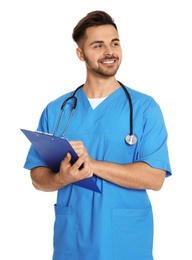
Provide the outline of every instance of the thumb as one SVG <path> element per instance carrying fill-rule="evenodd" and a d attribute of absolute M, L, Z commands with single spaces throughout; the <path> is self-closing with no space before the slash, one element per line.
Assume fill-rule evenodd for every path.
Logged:
<path fill-rule="evenodd" d="M 67 156 L 65 157 L 68 162 L 70 162 L 71 158 L 71 154 L 69 152 L 65 155 Z"/>
<path fill-rule="evenodd" d="M 71 154 L 68 152 L 61 162 L 61 164 L 64 164 L 65 166 L 69 164 L 70 164 L 71 158 Z"/>

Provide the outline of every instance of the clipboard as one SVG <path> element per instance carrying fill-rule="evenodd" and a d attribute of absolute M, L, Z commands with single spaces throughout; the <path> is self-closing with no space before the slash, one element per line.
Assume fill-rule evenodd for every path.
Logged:
<path fill-rule="evenodd" d="M 75 151 L 72 147 L 67 139 L 55 136 L 51 134 L 36 131 L 32 131 L 24 129 L 20 129 L 23 133 L 28 139 L 37 151 L 47 164 L 54 172 L 58 172 L 60 167 L 61 162 L 68 152 L 72 155 L 71 164 L 75 163 L 78 158 L 78 156 Z M 74 184 L 81 187 L 100 193 L 101 193 L 100 189 L 99 189 L 94 180 L 93 177 L 91 177 L 72 183 Z"/>

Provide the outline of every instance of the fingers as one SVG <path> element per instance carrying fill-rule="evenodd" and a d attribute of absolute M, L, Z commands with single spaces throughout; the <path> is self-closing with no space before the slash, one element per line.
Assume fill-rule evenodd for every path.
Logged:
<path fill-rule="evenodd" d="M 68 153 L 67 154 L 63 160 L 62 160 L 60 165 L 60 169 L 59 173 L 62 174 L 62 172 L 64 172 L 68 171 L 68 170 L 71 166 L 70 162 L 71 160 L 71 155 L 72 154 Z"/>
<path fill-rule="evenodd" d="M 86 158 L 85 154 L 83 155 L 81 155 L 78 159 L 73 165 L 74 170 L 76 167 L 77 170 L 81 170 L 84 166 L 85 162 L 85 156 Z"/>
<path fill-rule="evenodd" d="M 85 153 L 79 157 L 77 161 L 76 161 L 72 166 L 70 162 L 71 160 L 71 155 L 69 152 L 64 159 L 62 161 L 60 166 L 60 170 L 59 172 L 60 178 L 62 178 L 65 183 L 70 183 L 75 182 L 82 179 L 90 177 L 93 175 L 93 171 L 89 162 L 88 158 L 89 158 L 87 153 Z"/>
<path fill-rule="evenodd" d="M 64 164 L 66 164 L 70 163 L 71 159 L 71 154 L 68 152 L 63 160 Z"/>
<path fill-rule="evenodd" d="M 89 162 L 89 160 L 87 160 L 88 156 L 87 154 L 83 154 L 83 155 L 79 157 L 77 161 L 72 165 L 69 171 L 69 174 L 73 175 L 76 178 L 80 180 L 86 178 L 93 176 L 93 171 L 91 166 Z"/>
<path fill-rule="evenodd" d="M 78 159 L 73 165 L 70 165 L 70 167 L 67 167 L 67 174 L 74 180 L 76 181 L 79 180 L 93 176 L 93 170 L 91 166 L 91 159 L 82 141 L 70 141 L 70 143 L 73 148 L 77 154 L 79 158 Z M 66 164 L 69 165 L 71 159 L 71 155 L 70 154 L 66 156 L 66 157 L 63 161 L 63 167 L 65 167 L 66 167 L 66 165 Z M 65 170 L 66 172 L 66 168 L 65 168 Z"/>
<path fill-rule="evenodd" d="M 84 145 L 81 141 L 70 141 L 70 143 L 73 148 L 79 157 L 83 154 L 87 152 L 87 151 Z"/>

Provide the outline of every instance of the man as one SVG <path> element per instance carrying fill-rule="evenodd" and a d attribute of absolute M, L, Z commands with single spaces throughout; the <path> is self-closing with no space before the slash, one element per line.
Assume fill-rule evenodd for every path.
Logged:
<path fill-rule="evenodd" d="M 76 53 L 79 59 L 85 63 L 86 69 L 86 76 L 85 83 L 73 94 L 77 99 L 76 110 L 71 113 L 74 100 L 69 99 L 64 106 L 60 118 L 59 114 L 63 103 L 73 92 L 64 95 L 49 103 L 42 113 L 37 130 L 48 133 L 66 137 L 79 157 L 75 163 L 71 165 L 71 154 L 67 153 L 66 157 L 61 162 L 58 172 L 53 172 L 40 156 L 32 145 L 30 149 L 24 167 L 30 170 L 33 185 L 37 189 L 44 191 L 58 191 L 57 202 L 55 206 L 54 245 L 53 260 L 153 260 L 153 215 L 150 201 L 146 190 L 160 191 L 166 177 L 171 175 L 167 144 L 167 133 L 161 109 L 152 97 L 121 85 L 115 76 L 120 66 L 122 58 L 122 51 L 117 27 L 114 21 L 105 11 L 92 11 L 80 20 L 73 31 L 73 38 L 77 45 Z M 94 180 L 101 192 L 96 192 L 73 184 L 91 176 Z M 127 95 L 130 95 L 133 106 L 133 116 L 130 112 L 131 104 Z M 127 136 L 132 127 L 134 132 Z"/>

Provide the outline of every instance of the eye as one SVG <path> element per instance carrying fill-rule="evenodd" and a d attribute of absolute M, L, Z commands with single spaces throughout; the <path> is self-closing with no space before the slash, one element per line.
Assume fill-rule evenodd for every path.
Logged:
<path fill-rule="evenodd" d="M 103 47 L 102 46 L 102 44 L 100 43 L 98 43 L 94 45 L 94 47 L 95 49 Z"/>
<path fill-rule="evenodd" d="M 121 45 L 120 44 L 119 42 L 113 42 L 112 45 L 113 47 L 117 47 Z"/>

